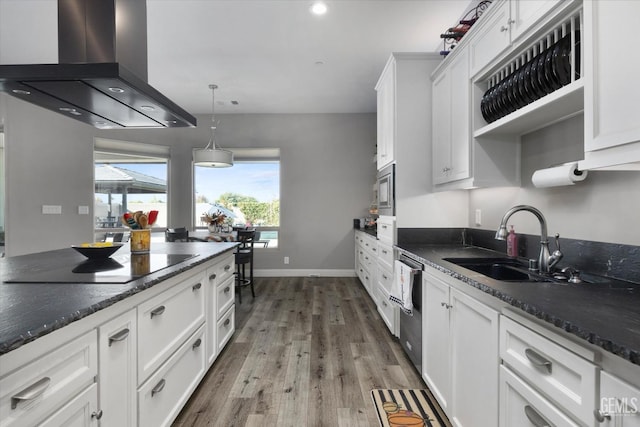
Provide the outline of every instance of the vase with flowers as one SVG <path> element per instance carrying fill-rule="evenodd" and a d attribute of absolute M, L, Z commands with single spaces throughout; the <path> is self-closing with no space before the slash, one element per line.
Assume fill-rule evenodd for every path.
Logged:
<path fill-rule="evenodd" d="M 206 212 L 202 214 L 202 221 L 206 223 L 208 227 L 209 232 L 213 233 L 221 231 L 222 226 L 225 222 L 226 218 L 226 215 L 222 213 L 210 213 Z"/>

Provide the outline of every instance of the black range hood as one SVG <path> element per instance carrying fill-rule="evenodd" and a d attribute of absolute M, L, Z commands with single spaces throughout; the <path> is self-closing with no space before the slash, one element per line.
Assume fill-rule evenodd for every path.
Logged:
<path fill-rule="evenodd" d="M 119 128 L 163 128 L 196 127 L 196 119 L 147 83 L 146 0 L 58 0 L 58 42 L 59 64 L 9 65 L 0 65 L 0 89 L 10 95 L 102 129 Z"/>

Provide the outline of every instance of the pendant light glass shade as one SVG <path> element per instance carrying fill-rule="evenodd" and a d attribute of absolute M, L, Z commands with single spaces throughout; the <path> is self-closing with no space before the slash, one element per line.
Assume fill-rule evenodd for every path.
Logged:
<path fill-rule="evenodd" d="M 220 168 L 233 166 L 233 154 L 231 151 L 223 149 L 217 146 L 215 142 L 215 135 L 216 125 L 214 113 L 215 105 L 215 100 L 214 93 L 218 86 L 213 84 L 208 86 L 212 91 L 212 113 L 211 136 L 209 142 L 205 148 L 194 150 L 193 157 L 194 165 L 204 167 Z"/>

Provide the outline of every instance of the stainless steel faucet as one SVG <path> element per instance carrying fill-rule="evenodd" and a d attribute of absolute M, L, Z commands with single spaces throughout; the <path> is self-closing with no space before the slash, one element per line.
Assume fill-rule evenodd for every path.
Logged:
<path fill-rule="evenodd" d="M 552 267 L 556 265 L 563 255 L 560 251 L 559 244 L 559 235 L 556 233 L 556 242 L 557 250 L 551 255 L 550 255 L 546 221 L 542 213 L 534 207 L 527 205 L 519 205 L 513 207 L 506 212 L 502 219 L 500 226 L 495 235 L 495 239 L 500 240 L 505 240 L 508 234 L 507 229 L 507 223 L 510 217 L 515 213 L 521 211 L 527 211 L 535 215 L 539 219 L 541 230 L 541 235 L 540 250 L 538 262 L 539 270 L 542 273 L 549 273 Z"/>

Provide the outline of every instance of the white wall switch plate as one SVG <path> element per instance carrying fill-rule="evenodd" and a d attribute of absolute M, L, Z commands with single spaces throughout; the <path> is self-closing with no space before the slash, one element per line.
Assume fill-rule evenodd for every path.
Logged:
<path fill-rule="evenodd" d="M 290 257 L 286 256 L 284 258 L 284 264 L 289 264 L 289 258 Z"/>
<path fill-rule="evenodd" d="M 78 214 L 81 215 L 88 215 L 89 213 L 89 206 L 85 206 L 82 205 L 78 206 Z"/>
<path fill-rule="evenodd" d="M 62 207 L 59 205 L 43 205 L 42 208 L 42 214 L 62 214 Z"/>

